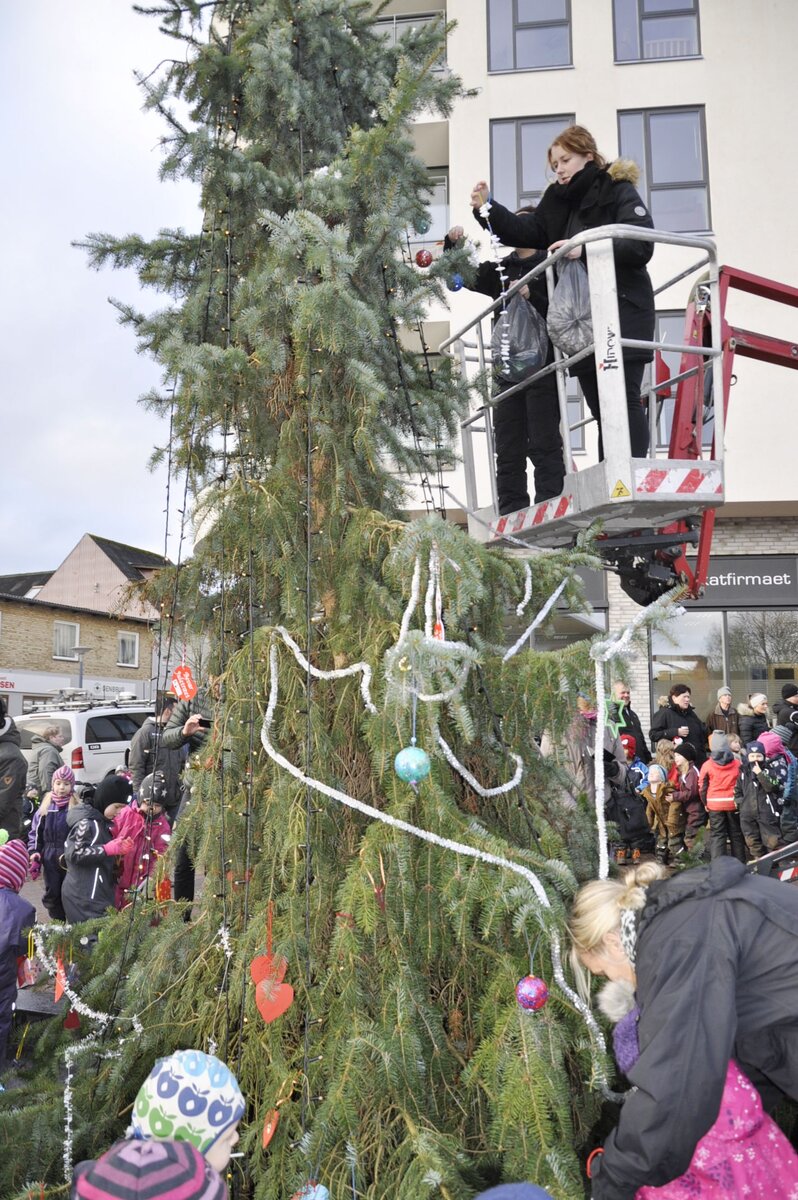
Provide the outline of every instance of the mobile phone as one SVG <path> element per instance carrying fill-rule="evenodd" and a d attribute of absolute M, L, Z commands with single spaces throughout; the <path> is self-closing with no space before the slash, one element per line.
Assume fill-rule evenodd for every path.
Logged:
<path fill-rule="evenodd" d="M 205 729 L 209 729 L 213 726 L 211 720 L 204 717 L 200 717 L 199 722 L 199 727 Z"/>

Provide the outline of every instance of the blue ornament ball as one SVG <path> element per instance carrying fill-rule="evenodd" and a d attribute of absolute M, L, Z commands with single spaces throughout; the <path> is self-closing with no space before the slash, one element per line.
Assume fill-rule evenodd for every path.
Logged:
<path fill-rule="evenodd" d="M 459 274 L 455 273 L 447 284 L 448 290 L 455 292 L 461 290 L 464 285 L 463 277 Z"/>
<path fill-rule="evenodd" d="M 538 977 L 532 975 L 528 975 L 520 979 L 516 987 L 516 997 L 520 1006 L 527 1010 L 536 1011 L 542 1008 L 546 1003 L 549 997 L 549 990 L 545 981 Z"/>
<path fill-rule="evenodd" d="M 428 776 L 431 768 L 429 756 L 422 748 L 414 746 L 408 746 L 399 751 L 395 757 L 394 764 L 395 771 L 399 778 L 405 782 L 415 785 Z"/>
<path fill-rule="evenodd" d="M 430 226 L 430 221 L 426 218 L 420 218 L 415 224 L 415 230 L 418 235 L 423 236 L 429 232 Z"/>

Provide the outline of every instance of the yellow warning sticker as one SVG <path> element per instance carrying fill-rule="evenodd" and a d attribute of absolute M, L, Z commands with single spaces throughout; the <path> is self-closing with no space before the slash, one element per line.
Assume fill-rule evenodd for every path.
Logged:
<path fill-rule="evenodd" d="M 631 496 L 631 493 L 628 487 L 619 479 L 611 493 L 611 498 L 627 498 Z"/>

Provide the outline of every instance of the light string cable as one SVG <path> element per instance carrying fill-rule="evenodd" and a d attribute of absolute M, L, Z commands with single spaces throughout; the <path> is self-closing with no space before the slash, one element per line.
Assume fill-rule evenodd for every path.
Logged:
<path fill-rule="evenodd" d="M 522 877 L 532 889 L 542 908 L 551 913 L 552 906 L 544 887 L 537 875 L 527 867 L 479 848 L 456 841 L 419 827 L 363 802 L 344 792 L 308 775 L 283 755 L 272 742 L 272 729 L 279 691 L 278 645 L 273 639 L 269 655 L 268 701 L 260 736 L 263 748 L 274 763 L 311 789 L 366 816 L 455 854 L 461 855 L 508 870 Z M 619 1101 L 622 1095 L 610 1089 L 603 1060 L 606 1055 L 606 1044 L 602 1033 L 590 1009 L 568 983 L 563 970 L 561 946 L 557 929 L 549 929 L 553 975 L 561 991 L 582 1017 L 591 1035 L 598 1054 L 593 1060 L 593 1073 L 604 1096 Z"/>
<path fill-rule="evenodd" d="M 436 481 L 439 497 L 439 501 L 436 510 L 444 521 L 447 517 L 447 513 L 445 497 L 446 493 L 443 477 L 443 465 L 442 448 L 439 427 L 436 427 L 433 456 L 435 460 Z M 419 317 L 414 324 L 419 337 L 429 387 L 432 392 L 436 390 L 435 370 L 430 363 L 430 349 L 426 338 L 423 320 Z M 412 253 L 409 229 L 405 229 L 405 236 L 408 261 L 412 261 Z M 424 453 L 424 457 L 430 457 L 429 453 Z"/>
<path fill-rule="evenodd" d="M 589 652 L 595 663 L 596 719 L 594 757 L 595 789 L 595 810 L 598 841 L 599 879 L 606 879 L 609 873 L 609 860 L 606 821 L 604 810 L 605 770 L 603 757 L 606 714 L 605 664 L 628 648 L 637 630 L 659 619 L 685 592 L 685 586 L 680 584 L 648 606 L 640 610 L 619 634 L 594 642 Z"/>
<path fill-rule="evenodd" d="M 167 669 L 171 658 L 179 603 L 179 590 L 188 519 L 189 495 L 193 478 L 192 463 L 196 430 L 199 420 L 199 400 L 192 404 L 187 444 L 187 452 L 180 518 L 178 546 L 171 600 L 166 618 L 168 630 L 165 658 Z M 208 281 L 201 329 L 198 333 L 198 343 L 202 344 L 207 338 L 214 285 L 214 251 L 216 242 L 217 220 L 215 212 L 209 223 L 210 204 L 204 210 L 194 263 L 194 273 L 199 273 L 203 252 L 208 253 Z M 168 457 L 167 500 L 164 542 L 166 556 L 169 522 L 171 488 L 170 479 L 174 461 L 174 423 L 178 378 L 177 373 L 173 377 L 171 396 Z M 129 906 L 129 918 L 120 955 L 119 966 L 109 1007 L 113 1008 L 124 973 L 139 891 L 135 891 Z M 153 748 L 153 760 L 157 765 L 162 727 L 159 723 L 156 727 Z M 159 626 L 158 665 L 158 680 L 162 667 L 162 644 L 163 604 Z M 140 79 L 140 84 L 150 95 L 151 89 L 146 79 Z M 170 114 L 160 102 L 157 109 L 168 119 Z M 145 897 L 149 900 L 149 877 L 145 884 Z M 217 127 L 216 136 L 217 145 L 222 130 Z M 211 237 L 205 251 L 207 233 Z"/>
<path fill-rule="evenodd" d="M 489 237 L 491 252 L 495 265 L 501 288 L 501 312 L 498 319 L 501 325 L 500 342 L 500 357 L 504 374 L 508 377 L 510 368 L 509 357 L 510 350 L 509 329 L 509 314 L 507 306 L 506 294 L 508 289 L 508 279 L 500 252 L 502 244 L 492 227 L 489 216 L 491 200 L 489 195 L 487 199 L 480 207 L 479 213 L 485 222 Z"/>

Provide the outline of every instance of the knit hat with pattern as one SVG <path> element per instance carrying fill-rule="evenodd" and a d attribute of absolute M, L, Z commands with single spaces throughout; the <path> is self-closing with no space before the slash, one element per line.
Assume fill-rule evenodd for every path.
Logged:
<path fill-rule="evenodd" d="M 0 846 L 0 888 L 4 888 L 19 892 L 24 883 L 28 873 L 29 861 L 28 851 L 24 843 L 18 839 L 13 839 Z"/>
<path fill-rule="evenodd" d="M 136 1095 L 129 1134 L 138 1139 L 169 1138 L 190 1142 L 202 1153 L 206 1153 L 225 1131 L 240 1120 L 245 1110 L 245 1103 L 237 1081 L 224 1062 L 199 1050 L 182 1050 L 157 1061 Z"/>
<path fill-rule="evenodd" d="M 117 1143 L 97 1160 L 80 1164 L 75 1168 L 71 1200 L 226 1200 L 227 1188 L 221 1177 L 196 1148 L 189 1143 L 169 1140 L 149 1141 L 124 1140 Z"/>

